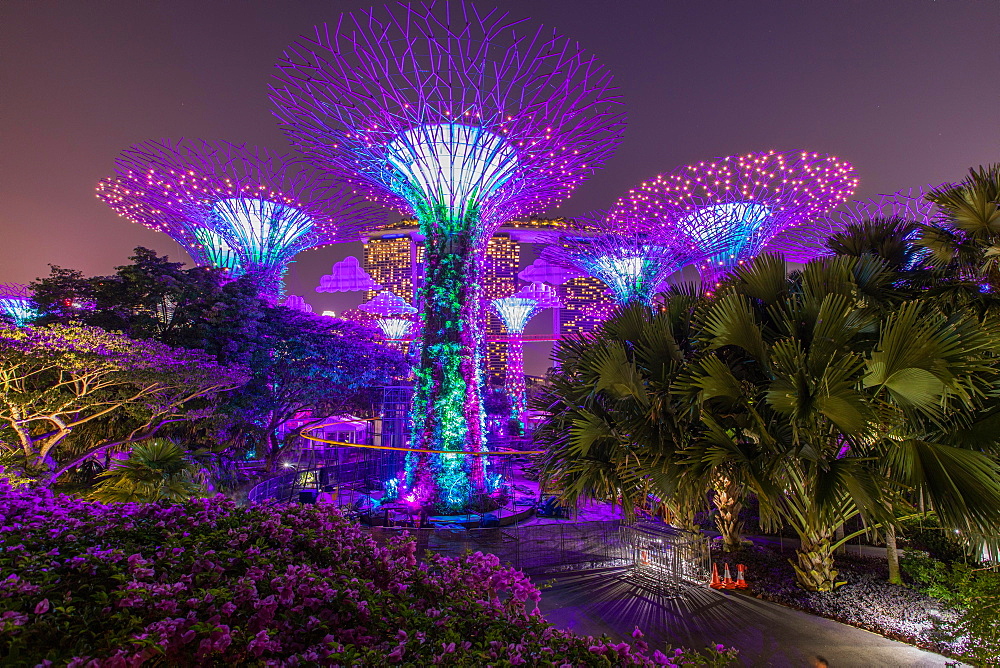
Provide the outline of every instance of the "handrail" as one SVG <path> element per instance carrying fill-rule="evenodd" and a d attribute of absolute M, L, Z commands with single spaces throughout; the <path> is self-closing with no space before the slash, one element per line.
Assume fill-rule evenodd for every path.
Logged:
<path fill-rule="evenodd" d="M 300 436 L 308 440 L 336 446 L 379 450 L 434 454 L 441 454 L 471 456 L 503 456 L 533 454 L 544 454 L 545 451 L 527 451 L 508 449 L 480 452 L 475 452 L 444 450 L 438 450 L 392 446 L 386 446 L 370 444 L 361 444 L 336 441 L 322 438 L 311 434 L 311 431 L 327 426 L 326 424 L 319 424 L 304 428 L 300 432 Z"/>

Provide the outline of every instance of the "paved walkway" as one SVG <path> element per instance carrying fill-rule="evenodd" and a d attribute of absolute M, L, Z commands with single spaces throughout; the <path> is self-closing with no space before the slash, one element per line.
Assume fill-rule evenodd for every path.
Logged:
<path fill-rule="evenodd" d="M 618 641 L 631 639 L 631 631 L 638 625 L 646 635 L 645 639 L 653 649 L 666 645 L 696 647 L 719 643 L 740 649 L 740 665 L 768 667 L 811 667 L 813 657 L 820 655 L 827 659 L 831 668 L 861 667 L 944 666 L 950 661 L 945 657 L 850 626 L 740 594 L 691 587 L 672 595 L 656 593 L 635 584 L 624 570 L 558 577 L 552 587 L 542 590 L 541 611 L 555 626 L 590 635 L 606 634 Z"/>

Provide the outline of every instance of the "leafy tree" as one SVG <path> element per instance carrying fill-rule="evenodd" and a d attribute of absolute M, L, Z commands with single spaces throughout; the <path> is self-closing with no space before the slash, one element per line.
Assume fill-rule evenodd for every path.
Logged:
<path fill-rule="evenodd" d="M 354 412 L 368 412 L 379 398 L 375 393 L 407 370 L 406 360 L 400 352 L 384 344 L 381 336 L 375 330 L 359 324 L 275 307 L 266 309 L 257 329 L 258 337 L 248 360 L 252 373 L 249 383 L 234 395 L 231 410 L 235 419 L 232 430 L 256 436 L 269 470 L 273 470 L 279 459 L 295 442 L 298 434 L 290 433 L 281 438 L 280 427 L 287 421 L 301 414 L 324 416 Z"/>
<path fill-rule="evenodd" d="M 203 477 L 201 469 L 190 460 L 183 449 L 168 439 L 156 438 L 134 444 L 127 460 L 114 463 L 109 469 L 97 476 L 104 481 L 88 495 L 89 499 L 105 503 L 122 502 L 150 503 L 165 500 L 177 502 L 207 495 L 207 489 L 199 478 Z"/>
<path fill-rule="evenodd" d="M 978 280 L 995 291 L 1000 289 L 1000 266 L 996 263 L 1000 255 L 1000 163 L 969 170 L 969 175 L 960 183 L 941 187 L 929 193 L 926 198 L 938 205 L 942 214 L 940 223 L 923 229 L 919 243 L 931 252 L 934 262 L 943 266 L 951 266 L 967 278 Z"/>
<path fill-rule="evenodd" d="M 33 298 L 41 311 L 40 324 L 77 322 L 111 331 L 120 331 L 135 339 L 152 339 L 176 347 L 207 350 L 224 363 L 245 363 L 256 335 L 255 327 L 267 305 L 258 295 L 259 287 L 249 278 L 232 279 L 222 270 L 200 267 L 186 269 L 149 249 L 137 247 L 131 264 L 117 267 L 114 275 L 85 278 L 79 271 L 52 267 L 50 276 L 32 282 Z"/>
<path fill-rule="evenodd" d="M 203 350 L 222 365 L 241 365 L 250 371 L 250 382 L 227 397 L 209 423 L 176 425 L 166 432 L 191 447 L 213 448 L 219 443 L 256 450 L 265 456 L 269 471 L 294 442 L 296 434 L 280 437 L 280 426 L 294 416 L 311 411 L 323 415 L 370 408 L 376 390 L 407 370 L 403 356 L 382 343 L 382 335 L 363 325 L 299 312 L 269 304 L 258 297 L 259 287 L 250 276 L 232 280 L 222 271 L 204 268 L 186 269 L 151 250 L 138 247 L 130 264 L 117 267 L 113 276 L 85 278 L 78 272 L 54 267 L 51 275 L 32 284 L 47 322 L 63 322 L 76 319 L 94 326 L 122 331 L 136 338 L 149 339 L 180 347 Z M 87 303 L 85 309 L 65 305 Z"/>
<path fill-rule="evenodd" d="M 44 473 L 47 484 L 97 452 L 147 439 L 169 423 L 207 415 L 221 393 L 239 386 L 247 380 L 241 371 L 221 366 L 201 353 L 172 348 L 156 342 L 135 340 L 94 327 L 53 325 L 46 327 L 0 328 L 0 446 L 10 452 L 19 452 L 29 470 Z M 117 420 L 117 430 L 96 432 L 85 442 L 75 436 L 97 421 Z"/>

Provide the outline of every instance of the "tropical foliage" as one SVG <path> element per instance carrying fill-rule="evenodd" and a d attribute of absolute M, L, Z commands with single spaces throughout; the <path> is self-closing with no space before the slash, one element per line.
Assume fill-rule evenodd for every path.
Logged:
<path fill-rule="evenodd" d="M 109 469 L 98 475 L 102 482 L 87 497 L 105 503 L 120 502 L 137 502 L 144 503 L 162 501 L 181 501 L 208 494 L 205 485 L 200 481 L 201 469 L 189 458 L 181 447 L 167 439 L 157 438 L 145 442 L 134 444 L 127 459 L 113 463 Z"/>
<path fill-rule="evenodd" d="M 829 240 L 837 256 L 816 260 L 795 272 L 778 257 L 764 256 L 734 272 L 710 300 L 677 290 L 665 294 L 658 310 L 629 309 L 616 314 L 592 336 L 562 342 L 556 356 L 561 369 L 537 406 L 548 414 L 539 436 L 547 448 L 542 476 L 559 482 L 565 500 L 588 496 L 622 503 L 626 511 L 664 505 L 679 526 L 689 526 L 691 510 L 709 499 L 716 505 L 716 524 L 728 549 L 739 547 L 739 508 L 747 492 L 758 498 L 764 526 L 793 528 L 802 543 L 793 564 L 800 587 L 823 591 L 837 586 L 834 549 L 846 539 L 834 536 L 845 522 L 860 514 L 868 531 L 883 534 L 892 548 L 903 517 L 933 511 L 943 524 L 967 537 L 995 537 L 1000 523 L 1000 464 L 998 446 L 997 352 L 1000 342 L 997 300 L 991 291 L 969 290 L 968 264 L 933 265 L 933 255 L 914 243 L 926 243 L 928 232 L 910 221 L 876 219 L 847 229 Z M 942 201 L 941 229 L 956 225 L 962 209 Z M 951 197 L 971 198 L 968 182 Z M 992 173 L 987 170 L 969 177 L 972 182 Z"/>
<path fill-rule="evenodd" d="M 958 561 L 947 563 L 936 560 L 921 552 L 907 551 L 904 556 L 903 567 L 919 588 L 958 612 L 958 620 L 938 629 L 943 634 L 962 648 L 964 657 L 981 666 L 1000 666 L 1000 570 L 981 568 L 977 564 Z"/>

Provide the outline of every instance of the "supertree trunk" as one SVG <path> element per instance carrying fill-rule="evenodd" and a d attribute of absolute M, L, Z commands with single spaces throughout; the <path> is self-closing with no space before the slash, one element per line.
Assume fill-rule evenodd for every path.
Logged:
<path fill-rule="evenodd" d="M 521 331 L 510 331 L 508 338 L 507 365 L 505 373 L 505 390 L 510 398 L 512 417 L 518 421 L 523 427 L 526 407 L 526 391 L 523 354 L 523 336 Z"/>
<path fill-rule="evenodd" d="M 479 362 L 479 251 L 468 232 L 432 233 L 426 236 L 425 284 L 422 296 L 422 352 L 417 370 L 412 413 L 412 448 L 480 453 L 484 451 Z M 454 509 L 462 507 L 471 494 L 484 491 L 484 456 L 459 456 L 419 453 L 408 461 L 406 486 L 416 502 Z"/>

